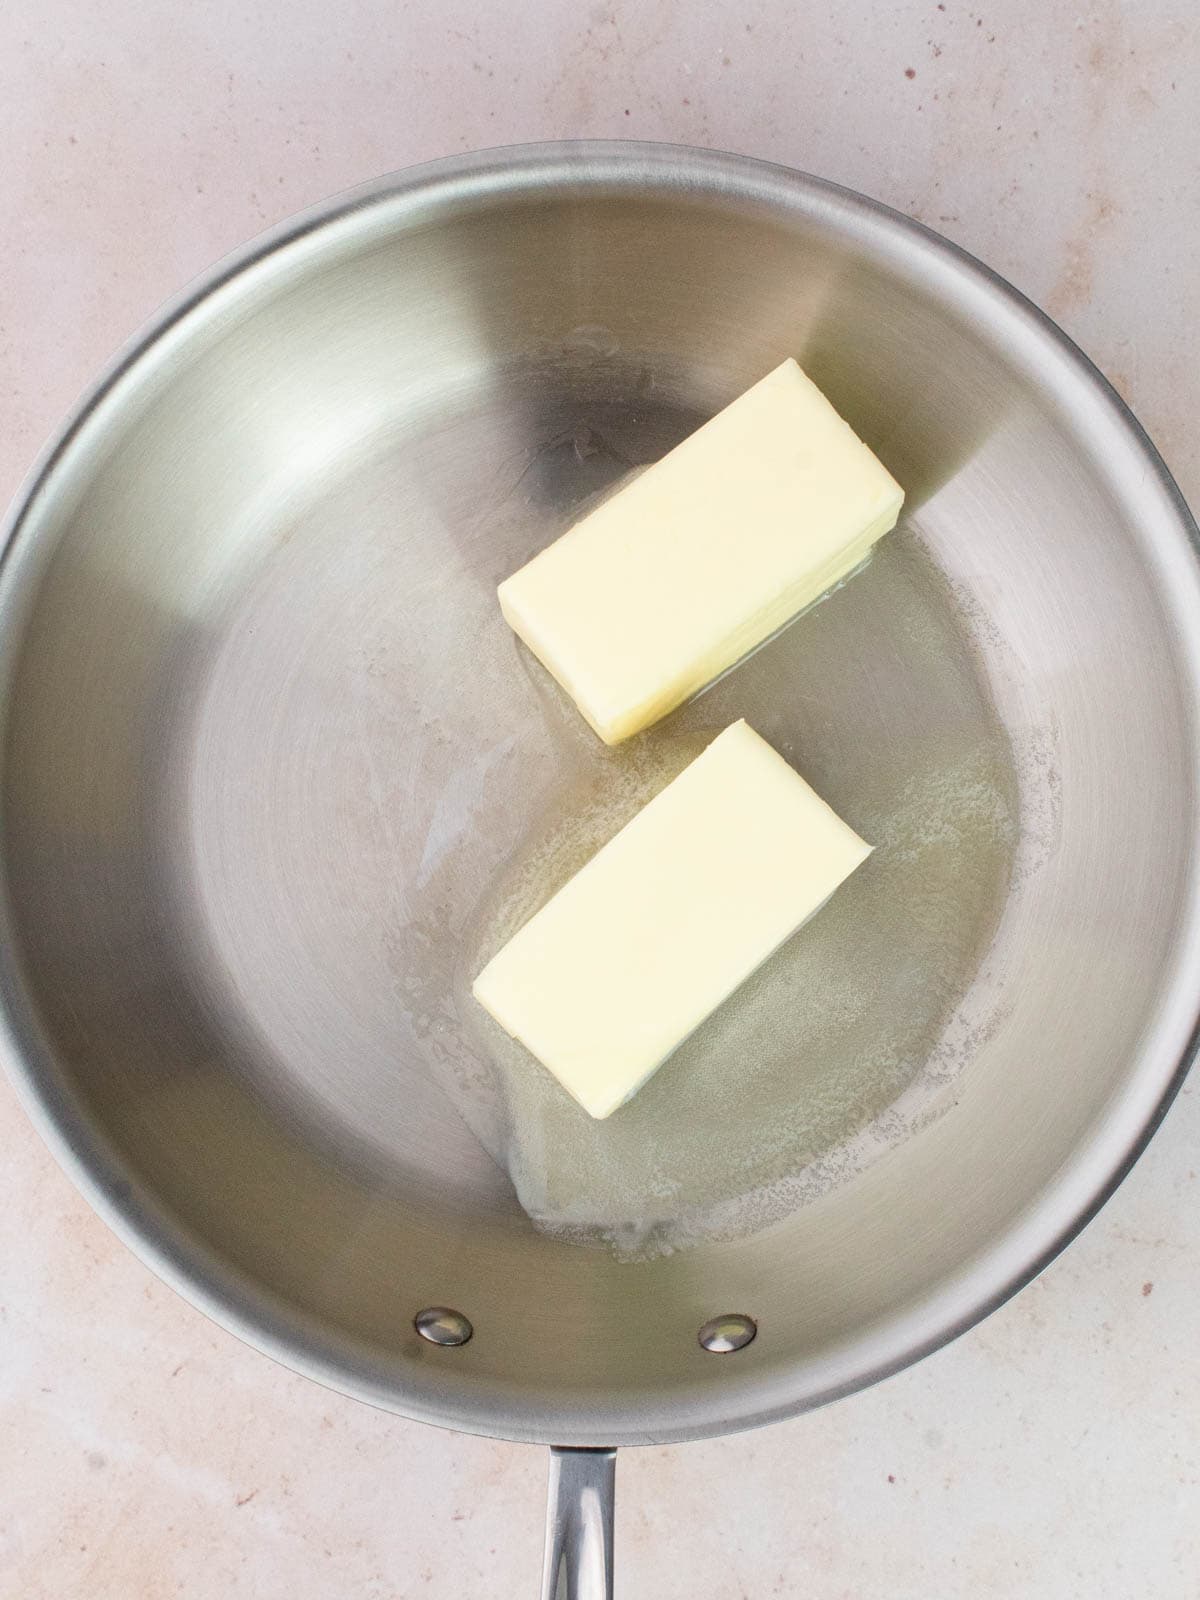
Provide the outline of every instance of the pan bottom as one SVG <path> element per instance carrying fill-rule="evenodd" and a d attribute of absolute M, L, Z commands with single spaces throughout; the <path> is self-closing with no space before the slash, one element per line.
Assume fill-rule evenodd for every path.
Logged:
<path fill-rule="evenodd" d="M 493 586 L 630 466 L 659 455 L 696 423 L 685 407 L 584 404 L 528 373 L 522 406 L 497 406 L 451 397 L 341 463 L 253 536 L 265 557 L 231 575 L 207 619 L 205 648 L 192 657 L 160 824 L 179 948 L 193 953 L 187 981 L 230 1033 L 230 1050 L 255 1092 L 346 1161 L 492 1211 L 521 1206 L 543 1231 L 638 1259 L 762 1228 L 851 1175 L 949 1104 L 956 1075 L 991 1024 L 993 1002 L 977 975 L 1006 895 L 1018 835 L 1015 760 L 972 647 L 970 621 L 922 545 L 919 514 L 884 542 L 864 571 L 722 681 L 651 732 L 611 751 L 601 745 L 500 619 Z M 628 1108 L 597 1126 L 471 1000 L 469 982 L 497 946 L 720 729 L 745 715 L 877 849 L 868 866 L 689 1041 Z"/>

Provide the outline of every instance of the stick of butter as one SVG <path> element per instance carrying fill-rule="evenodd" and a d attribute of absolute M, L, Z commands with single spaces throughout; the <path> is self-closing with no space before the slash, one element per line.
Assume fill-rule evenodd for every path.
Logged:
<path fill-rule="evenodd" d="M 472 993 L 504 1029 L 526 1046 L 594 1118 L 605 1118 L 632 1097 L 670 1053 L 815 912 L 871 850 L 758 734 L 741 720 L 725 730 L 544 905 L 491 960 L 475 981 Z"/>
<path fill-rule="evenodd" d="M 501 609 L 510 626 L 565 689 L 601 738 L 612 745 L 655 722 L 712 680 L 852 571 L 897 520 L 904 496 L 898 484 L 793 360 L 789 359 L 498 586 Z"/>

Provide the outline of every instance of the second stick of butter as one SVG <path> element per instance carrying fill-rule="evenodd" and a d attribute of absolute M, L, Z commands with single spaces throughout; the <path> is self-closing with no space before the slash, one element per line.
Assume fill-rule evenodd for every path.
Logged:
<path fill-rule="evenodd" d="M 508 1032 L 526 1046 L 593 1117 L 604 1118 L 630 1098 L 672 1051 L 811 915 L 870 853 L 870 848 L 744 720 L 726 729 L 509 940 L 474 982 L 474 996 Z"/>

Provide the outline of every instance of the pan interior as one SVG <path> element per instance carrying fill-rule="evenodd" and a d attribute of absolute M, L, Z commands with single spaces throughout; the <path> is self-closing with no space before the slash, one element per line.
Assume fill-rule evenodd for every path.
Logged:
<path fill-rule="evenodd" d="M 662 727 L 608 751 L 501 622 L 494 581 L 556 535 L 609 479 L 659 455 L 700 420 L 677 402 L 582 398 L 557 369 L 534 366 L 485 399 L 468 393 L 386 437 L 367 459 L 338 463 L 317 494 L 264 533 L 279 549 L 225 597 L 186 692 L 168 714 L 175 734 L 157 821 L 168 879 L 157 891 L 174 916 L 169 945 L 190 951 L 187 973 L 231 1034 L 230 1050 L 253 1089 L 340 1161 L 381 1178 L 419 1168 L 423 1182 L 490 1210 L 506 1177 L 543 1232 L 636 1259 L 759 1230 L 848 1176 L 942 1107 L 967 1056 L 961 1009 L 994 932 L 1012 870 L 1019 810 L 1012 752 L 973 654 L 968 621 L 920 540 L 918 512 L 854 581 Z M 472 1000 L 469 983 L 498 945 L 722 727 L 746 714 L 878 849 L 870 864 L 611 1121 L 595 1124 Z M 411 1115 L 416 1082 L 469 1128 L 495 1162 L 444 1163 Z M 972 1031 L 992 1020 L 976 1005 Z"/>

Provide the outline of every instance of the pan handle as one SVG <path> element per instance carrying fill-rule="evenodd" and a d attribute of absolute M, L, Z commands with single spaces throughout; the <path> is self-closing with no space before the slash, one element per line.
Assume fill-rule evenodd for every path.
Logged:
<path fill-rule="evenodd" d="M 616 1450 L 554 1448 L 551 1453 L 547 1515 L 547 1529 L 542 1600 L 613 1600 L 613 1542 Z"/>

